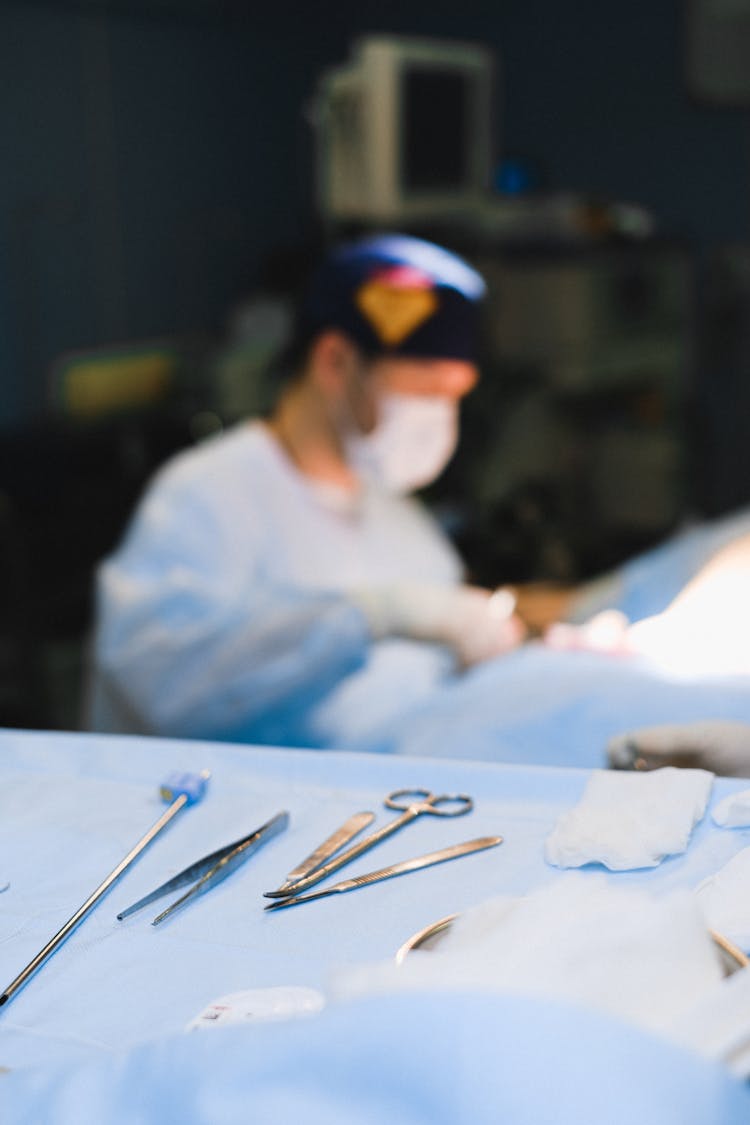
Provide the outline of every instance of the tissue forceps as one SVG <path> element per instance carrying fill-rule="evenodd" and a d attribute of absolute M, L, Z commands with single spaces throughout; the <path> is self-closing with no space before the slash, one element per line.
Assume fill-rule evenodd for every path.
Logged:
<path fill-rule="evenodd" d="M 277 890 L 264 893 L 267 898 L 283 898 L 291 894 L 295 895 L 320 881 L 422 815 L 449 817 L 464 815 L 473 809 L 473 799 L 465 794 L 451 795 L 436 795 L 425 789 L 403 789 L 391 793 L 384 801 L 386 807 L 399 811 L 402 815 L 305 876 L 292 883 L 288 880 Z"/>
<path fill-rule="evenodd" d="M 285 810 L 276 815 L 254 832 L 199 859 L 145 896 L 118 913 L 117 919 L 121 920 L 161 897 L 189 883 L 195 884 L 189 890 L 152 920 L 152 925 L 157 925 L 185 905 L 222 881 L 266 841 L 287 827 L 289 815 Z"/>

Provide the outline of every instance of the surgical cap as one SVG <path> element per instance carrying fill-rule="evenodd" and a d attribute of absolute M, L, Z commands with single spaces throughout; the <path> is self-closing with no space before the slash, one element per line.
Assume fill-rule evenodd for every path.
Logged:
<path fill-rule="evenodd" d="M 486 290 L 480 275 L 457 255 L 430 242 L 408 236 L 392 234 L 368 237 L 339 247 L 330 252 L 314 275 L 301 305 L 297 341 L 308 342 L 325 329 L 342 330 L 367 353 L 474 361 L 477 353 L 479 304 Z"/>

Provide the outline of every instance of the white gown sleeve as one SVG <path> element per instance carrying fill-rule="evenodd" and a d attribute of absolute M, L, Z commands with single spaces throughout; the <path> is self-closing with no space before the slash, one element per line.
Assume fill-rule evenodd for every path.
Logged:
<path fill-rule="evenodd" d="M 365 664 L 371 639 L 362 612 L 341 594 L 278 586 L 261 577 L 251 558 L 240 569 L 227 546 L 226 533 L 195 497 L 172 497 L 157 488 L 143 503 L 120 550 L 100 567 L 97 583 L 96 630 L 93 643 L 94 693 L 118 705 L 113 709 L 132 718 L 128 729 L 175 737 L 240 738 L 258 721 L 271 719 L 289 709 L 296 714 L 320 700 L 345 677 Z M 118 729 L 103 714 L 100 703 L 91 724 L 97 729 Z"/>

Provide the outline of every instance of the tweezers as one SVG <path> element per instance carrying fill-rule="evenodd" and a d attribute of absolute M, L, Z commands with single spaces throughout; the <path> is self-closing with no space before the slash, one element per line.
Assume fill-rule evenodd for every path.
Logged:
<path fill-rule="evenodd" d="M 152 924 L 157 925 L 182 907 L 221 882 L 265 842 L 285 829 L 289 821 L 289 812 L 282 811 L 252 833 L 201 858 L 148 894 L 117 914 L 117 919 L 122 920 L 159 898 L 189 883 L 194 883 L 193 887 L 153 919 Z"/>

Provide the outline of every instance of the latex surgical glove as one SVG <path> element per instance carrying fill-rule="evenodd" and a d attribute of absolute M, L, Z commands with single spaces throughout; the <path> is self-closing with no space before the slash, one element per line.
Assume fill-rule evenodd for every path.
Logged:
<path fill-rule="evenodd" d="M 552 625 L 544 635 L 544 643 L 554 649 L 600 652 L 622 655 L 632 654 L 635 650 L 631 642 L 630 624 L 626 616 L 617 610 L 607 610 L 597 614 L 589 621 L 581 625 L 562 622 Z"/>
<path fill-rule="evenodd" d="M 750 650 L 747 643 L 747 630 L 740 618 L 745 605 L 738 601 L 738 610 L 733 615 L 729 610 L 699 605 L 695 601 L 674 604 L 663 612 L 630 624 L 625 616 L 616 610 L 603 611 L 584 625 L 556 624 L 546 631 L 544 641 L 550 648 L 593 651 L 620 656 L 637 656 L 670 675 L 693 676 L 750 676 Z"/>
<path fill-rule="evenodd" d="M 607 745 L 607 754 L 610 766 L 616 769 L 650 770 L 670 766 L 705 769 L 720 775 L 743 777 L 750 777 L 750 725 L 732 720 L 707 720 L 681 724 L 660 724 L 628 731 L 610 739 Z"/>
<path fill-rule="evenodd" d="M 350 597 L 362 609 L 374 639 L 398 636 L 445 645 L 451 648 L 460 664 L 470 666 L 506 653 L 521 643 L 526 635 L 525 627 L 514 611 L 513 595 L 504 590 L 493 592 L 474 586 L 427 585 L 406 583 L 357 590 Z"/>

